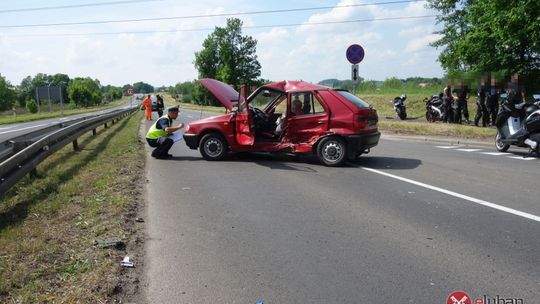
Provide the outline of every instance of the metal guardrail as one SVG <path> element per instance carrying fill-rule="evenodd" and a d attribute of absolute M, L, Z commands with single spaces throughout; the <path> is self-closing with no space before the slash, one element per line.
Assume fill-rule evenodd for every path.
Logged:
<path fill-rule="evenodd" d="M 91 117 L 87 117 L 67 123 L 56 125 L 9 140 L 3 143 L 3 149 L 0 149 L 0 160 L 7 157 L 0 164 L 0 195 L 2 195 L 14 185 L 14 184 L 28 173 L 34 171 L 38 164 L 52 154 L 71 142 L 75 150 L 78 149 L 77 138 L 91 130 L 95 131 L 98 126 L 103 125 L 106 127 L 108 122 L 114 122 L 119 119 L 137 111 L 138 109 L 126 109 Z M 62 127 L 56 131 L 53 130 Z"/>

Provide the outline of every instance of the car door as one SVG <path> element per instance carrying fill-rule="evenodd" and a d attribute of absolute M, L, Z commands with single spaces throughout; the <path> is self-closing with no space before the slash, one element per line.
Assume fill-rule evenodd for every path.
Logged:
<path fill-rule="evenodd" d="M 235 120 L 235 129 L 236 133 L 235 136 L 236 140 L 239 145 L 253 145 L 255 140 L 255 132 L 254 130 L 252 113 L 249 109 L 247 101 L 245 94 L 245 87 L 243 84 L 241 87 L 238 105 L 238 109 Z"/>
<path fill-rule="evenodd" d="M 305 144 L 309 145 L 316 140 L 328 130 L 329 112 L 325 104 L 319 100 L 313 92 L 299 92 L 290 94 L 290 104 L 288 125 L 290 129 L 290 133 L 291 143 L 299 145 Z M 294 105 L 298 104 L 297 99 L 303 104 L 300 112 Z"/>

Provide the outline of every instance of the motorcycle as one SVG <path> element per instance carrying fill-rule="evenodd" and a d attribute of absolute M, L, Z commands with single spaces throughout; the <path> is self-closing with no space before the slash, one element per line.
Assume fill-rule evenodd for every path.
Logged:
<path fill-rule="evenodd" d="M 511 144 L 520 147 L 529 147 L 529 157 L 533 153 L 540 157 L 540 101 L 532 104 L 528 104 L 524 102 L 517 104 L 507 100 L 500 106 L 496 121 L 497 132 L 495 140 L 495 146 L 498 152 L 504 152 L 508 150 Z"/>
<path fill-rule="evenodd" d="M 433 95 L 430 99 L 425 99 L 426 107 L 426 120 L 429 122 L 434 122 L 442 120 L 443 116 L 443 106 L 442 93 L 441 93 L 437 95 Z"/>
<path fill-rule="evenodd" d="M 400 95 L 402 96 L 395 97 L 393 101 L 390 101 L 393 103 L 394 109 L 397 115 L 401 120 L 405 120 L 407 116 L 406 109 L 405 101 L 407 97 L 405 94 Z"/>

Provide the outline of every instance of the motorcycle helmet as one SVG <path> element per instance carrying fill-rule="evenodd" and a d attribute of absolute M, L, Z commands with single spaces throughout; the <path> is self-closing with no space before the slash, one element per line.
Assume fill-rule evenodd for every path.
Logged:
<path fill-rule="evenodd" d="M 407 97 L 406 94 L 403 94 L 400 96 L 401 100 L 405 101 Z"/>

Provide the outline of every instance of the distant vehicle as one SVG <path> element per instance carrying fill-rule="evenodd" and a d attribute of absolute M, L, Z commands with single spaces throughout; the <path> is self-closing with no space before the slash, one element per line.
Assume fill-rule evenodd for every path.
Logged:
<path fill-rule="evenodd" d="M 157 97 L 153 95 L 151 95 L 152 111 L 156 111 L 158 110 L 157 101 Z"/>
<path fill-rule="evenodd" d="M 426 105 L 426 120 L 429 122 L 434 122 L 442 120 L 443 116 L 443 106 L 442 93 L 441 93 L 434 95 L 429 99 L 425 99 Z"/>
<path fill-rule="evenodd" d="M 396 97 L 395 97 L 392 102 L 394 107 L 394 110 L 396 114 L 401 120 L 405 120 L 407 116 L 406 109 L 405 101 L 408 97 L 404 94 L 401 95 Z"/>
<path fill-rule="evenodd" d="M 323 164 L 330 166 L 338 166 L 348 159 L 352 160 L 369 151 L 373 147 L 377 145 L 380 137 L 377 112 L 367 103 L 349 92 L 299 81 L 285 81 L 267 84 L 257 89 L 246 99 L 243 86 L 240 94 L 230 86 L 213 79 L 202 79 L 198 81 L 213 94 L 227 110 L 227 114 L 212 117 L 192 122 L 187 127 L 184 134 L 184 140 L 191 149 L 199 148 L 202 156 L 208 160 L 222 160 L 229 151 L 236 152 L 244 151 L 251 152 L 286 152 L 300 154 L 315 154 Z"/>

